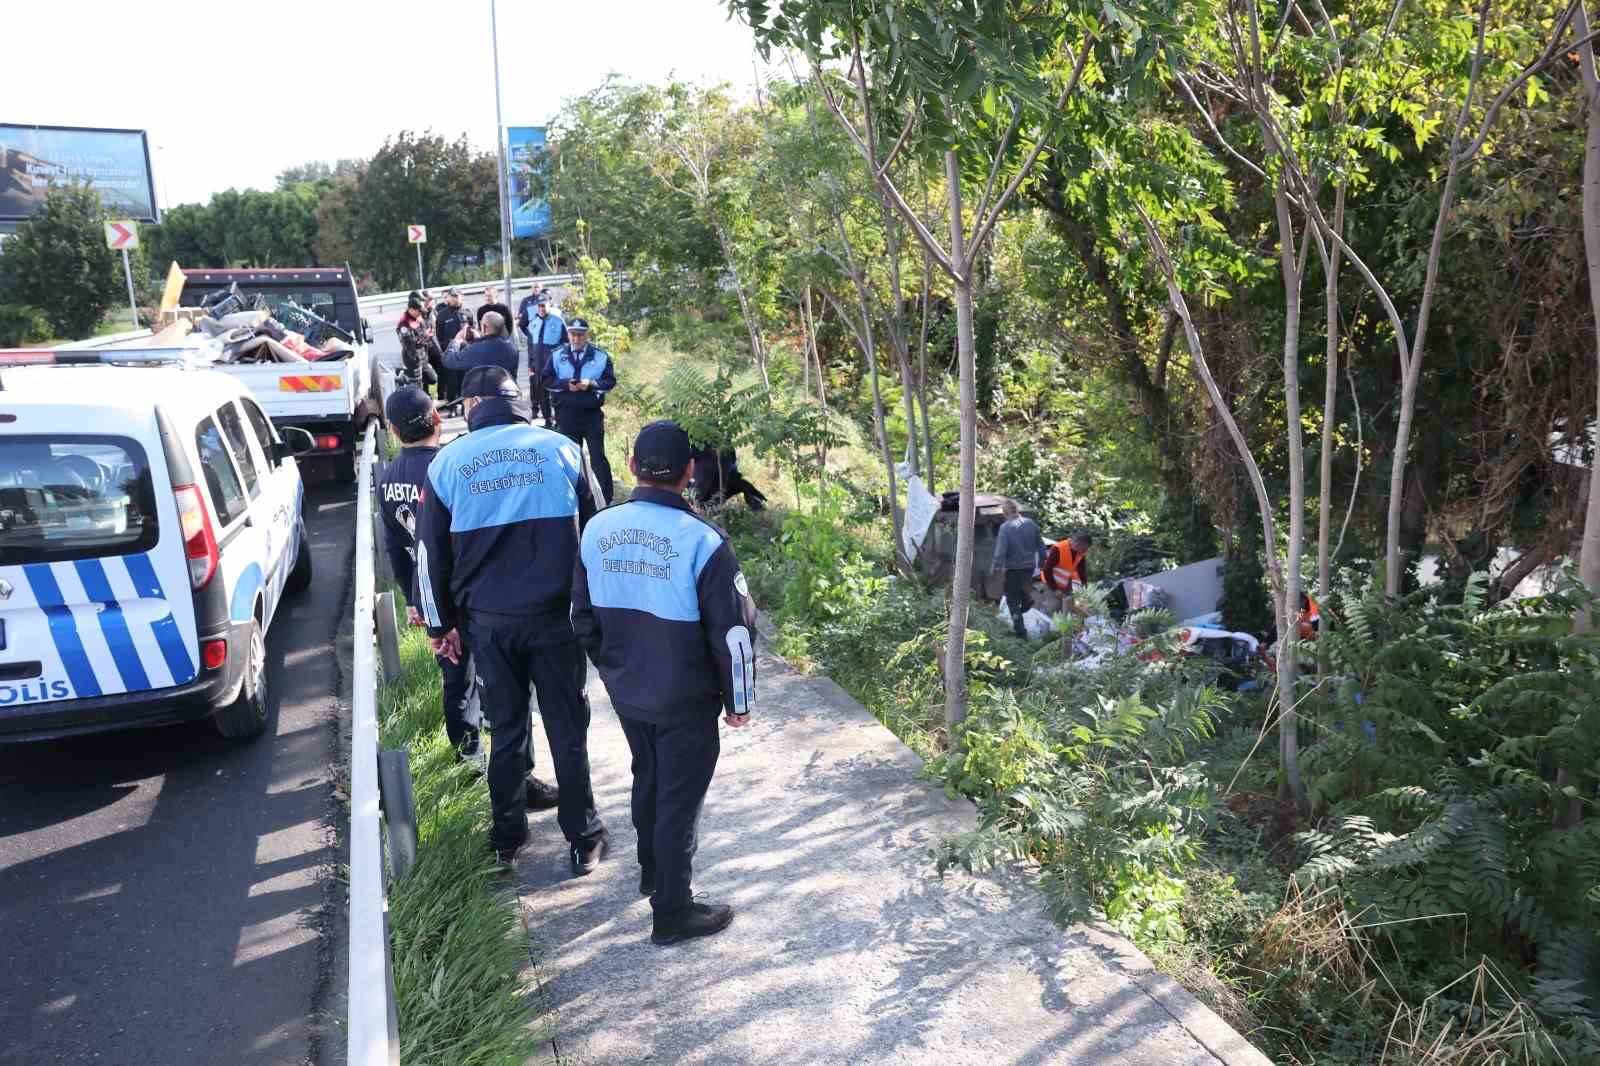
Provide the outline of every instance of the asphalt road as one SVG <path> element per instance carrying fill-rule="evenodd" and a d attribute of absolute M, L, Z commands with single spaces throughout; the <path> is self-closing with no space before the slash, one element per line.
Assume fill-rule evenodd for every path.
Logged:
<path fill-rule="evenodd" d="M 336 1018 L 343 973 L 335 973 L 333 939 L 343 918 L 343 891 L 336 878 L 340 808 L 335 802 L 333 767 L 339 760 L 338 694 L 346 683 L 335 647 L 348 638 L 354 492 L 352 487 L 325 482 L 307 486 L 308 525 L 317 576 L 309 592 L 284 602 L 267 640 L 272 713 L 267 736 L 245 746 L 223 739 L 209 722 L 0 749 L 0 1064 L 96 1063 L 105 1066 L 314 1066 L 343 1060 L 342 1034 Z"/>

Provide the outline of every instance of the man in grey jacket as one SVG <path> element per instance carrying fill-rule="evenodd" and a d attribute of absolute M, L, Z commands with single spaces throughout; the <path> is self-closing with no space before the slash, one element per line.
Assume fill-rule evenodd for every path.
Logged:
<path fill-rule="evenodd" d="M 1044 546 L 1038 526 L 1032 519 L 1022 515 L 1016 500 L 1006 499 L 1001 507 L 1006 519 L 997 532 L 991 572 L 1004 572 L 1004 594 L 1017 637 L 1026 637 L 1023 615 L 1033 605 L 1029 585 L 1034 574 L 1038 572 L 1040 555 Z"/>

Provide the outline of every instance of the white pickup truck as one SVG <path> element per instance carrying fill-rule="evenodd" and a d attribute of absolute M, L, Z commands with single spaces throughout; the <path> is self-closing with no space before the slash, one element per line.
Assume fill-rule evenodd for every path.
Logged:
<path fill-rule="evenodd" d="M 368 418 L 382 418 L 380 386 L 370 349 L 371 329 L 360 313 L 355 286 L 348 268 L 295 268 L 287 269 L 186 269 L 181 304 L 192 307 L 237 288 L 246 298 L 260 294 L 273 318 L 293 331 L 335 336 L 347 343 L 324 357 L 303 363 L 259 362 L 216 363 L 214 369 L 241 380 L 278 429 L 297 428 L 310 433 L 317 447 L 300 461 L 332 463 L 336 477 L 354 481 L 361 434 Z"/>

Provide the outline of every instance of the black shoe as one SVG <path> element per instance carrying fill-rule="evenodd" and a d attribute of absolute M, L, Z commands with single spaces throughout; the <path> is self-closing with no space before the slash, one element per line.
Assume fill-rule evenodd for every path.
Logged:
<path fill-rule="evenodd" d="M 489 844 L 489 850 L 494 853 L 497 861 L 502 867 L 509 868 L 513 863 L 517 854 L 526 843 L 526 840 L 509 848 L 501 847 L 491 840 Z"/>
<path fill-rule="evenodd" d="M 654 893 L 655 885 L 655 871 L 651 869 L 641 867 L 639 887 L 640 895 L 649 896 Z"/>
<path fill-rule="evenodd" d="M 656 916 L 651 939 L 655 945 L 668 945 L 685 940 L 713 935 L 725 929 L 733 920 L 733 909 L 727 905 L 710 905 L 696 902 L 671 917 Z"/>
<path fill-rule="evenodd" d="M 585 876 L 593 872 L 608 852 L 609 848 L 609 834 L 603 831 L 589 843 L 576 843 L 572 845 L 570 851 L 571 868 L 574 876 Z"/>
<path fill-rule="evenodd" d="M 557 808 L 559 802 L 559 789 L 529 774 L 526 783 L 526 809 L 531 810 L 545 810 Z"/>

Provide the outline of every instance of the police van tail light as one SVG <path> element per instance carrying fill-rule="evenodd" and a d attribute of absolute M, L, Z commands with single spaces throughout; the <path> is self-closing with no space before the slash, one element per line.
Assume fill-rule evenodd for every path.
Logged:
<path fill-rule="evenodd" d="M 198 590 L 204 587 L 215 574 L 219 559 L 219 549 L 202 495 L 197 485 L 177 486 L 174 491 L 180 518 L 180 526 L 193 589 Z"/>

